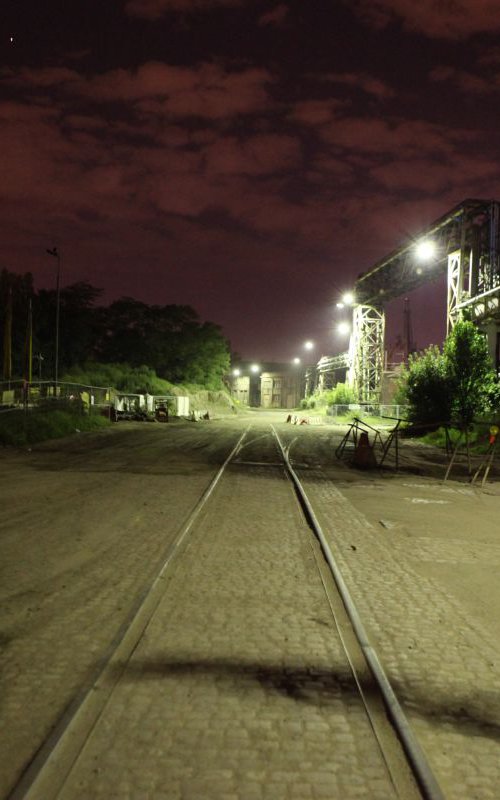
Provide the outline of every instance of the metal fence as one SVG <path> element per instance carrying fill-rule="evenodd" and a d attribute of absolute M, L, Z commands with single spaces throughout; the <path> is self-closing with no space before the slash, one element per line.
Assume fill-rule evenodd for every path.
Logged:
<path fill-rule="evenodd" d="M 361 403 L 358 404 L 351 404 L 335 405 L 327 407 L 327 415 L 332 417 L 349 416 L 356 416 L 361 417 L 365 416 L 384 417 L 392 419 L 407 419 L 407 406 L 399 404 Z"/>
<path fill-rule="evenodd" d="M 90 386 L 76 383 L 45 381 L 36 381 L 29 383 L 24 380 L 0 382 L 0 414 L 5 414 L 16 410 L 35 411 L 67 410 L 79 414 L 94 414 L 109 415 L 114 401 L 114 391 L 109 387 Z"/>

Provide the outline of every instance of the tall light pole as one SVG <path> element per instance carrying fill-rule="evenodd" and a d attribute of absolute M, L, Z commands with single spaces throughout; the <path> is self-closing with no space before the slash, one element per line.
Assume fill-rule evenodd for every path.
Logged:
<path fill-rule="evenodd" d="M 56 291 L 56 322 L 55 345 L 55 382 L 56 388 L 58 383 L 59 346 L 59 330 L 60 308 L 60 282 L 61 260 L 57 247 L 53 247 L 52 249 L 47 249 L 46 252 L 57 259 L 57 268 Z"/>

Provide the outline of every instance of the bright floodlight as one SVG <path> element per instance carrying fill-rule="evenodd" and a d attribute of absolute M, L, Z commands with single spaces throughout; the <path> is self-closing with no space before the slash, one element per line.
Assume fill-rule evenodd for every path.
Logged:
<path fill-rule="evenodd" d="M 425 240 L 418 243 L 416 247 L 416 255 L 419 260 L 424 261 L 428 261 L 434 258 L 436 254 L 436 245 L 434 241 L 430 240 Z"/>
<path fill-rule="evenodd" d="M 350 324 L 347 322 L 342 322 L 338 324 L 337 328 L 337 332 L 342 335 L 346 335 L 350 333 Z"/>
<path fill-rule="evenodd" d="M 251 372 L 256 373 L 260 371 L 260 366 L 257 364 L 252 364 L 250 368 Z"/>
<path fill-rule="evenodd" d="M 293 360 L 293 364 L 300 364 L 301 362 L 300 358 L 296 357 Z"/>
<path fill-rule="evenodd" d="M 346 305 L 353 305 L 355 301 L 355 299 L 354 295 L 352 292 L 348 292 L 344 294 L 342 298 L 342 302 Z"/>
<path fill-rule="evenodd" d="M 304 347 L 305 349 L 310 351 L 311 350 L 314 348 L 314 344 L 313 342 L 309 340 L 304 343 Z"/>
<path fill-rule="evenodd" d="M 235 375 L 236 377 L 241 375 L 241 370 L 237 368 L 235 368 L 232 373 L 234 377 Z"/>

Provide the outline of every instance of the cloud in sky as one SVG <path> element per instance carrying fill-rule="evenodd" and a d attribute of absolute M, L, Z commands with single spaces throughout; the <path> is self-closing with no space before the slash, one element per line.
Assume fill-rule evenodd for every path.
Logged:
<path fill-rule="evenodd" d="M 270 25 L 280 27 L 285 21 L 289 13 L 288 6 L 282 3 L 267 11 L 259 17 L 258 24 L 262 26 L 266 26 Z"/>
<path fill-rule="evenodd" d="M 152 21 L 158 20 L 167 13 L 174 12 L 208 12 L 216 8 L 228 7 L 228 8 L 241 6 L 247 0 L 128 0 L 125 7 L 126 12 L 131 16 L 141 18 Z"/>
<path fill-rule="evenodd" d="M 384 28 L 397 19 L 401 21 L 405 30 L 421 34 L 431 38 L 458 40 L 466 39 L 476 34 L 500 30 L 500 14 L 497 0 L 348 0 L 366 21 L 378 28 Z"/>
<path fill-rule="evenodd" d="M 340 74 L 330 74 L 326 76 L 327 80 L 335 84 L 358 88 L 367 94 L 375 97 L 379 99 L 386 99 L 394 97 L 395 93 L 394 89 L 386 83 L 365 73 L 342 73 Z"/>
<path fill-rule="evenodd" d="M 321 136 L 326 142 L 360 153 L 385 154 L 395 158 L 419 158 L 425 152 L 439 156 L 454 149 L 460 142 L 467 144 L 474 135 L 465 129 L 450 130 L 446 127 L 422 120 L 404 120 L 388 117 L 382 120 L 378 116 L 346 117 L 334 121 L 321 129 Z"/>
<path fill-rule="evenodd" d="M 148 62 L 134 71 L 113 70 L 88 78 L 69 70 L 10 71 L 5 80 L 25 92 L 27 101 L 0 105 L 0 117 L 4 120 L 2 148 L 9 171 L 0 192 L 6 202 L 28 198 L 37 215 L 52 211 L 79 221 L 82 209 L 94 208 L 96 219 L 113 222 L 118 217 L 142 221 L 150 214 L 173 232 L 177 216 L 195 220 L 217 212 L 226 227 L 235 224 L 268 235 L 288 233 L 292 240 L 327 242 L 339 237 L 338 204 L 348 200 L 350 192 L 360 193 L 359 175 L 364 174 L 362 196 L 378 191 L 379 206 L 408 189 L 432 192 L 466 192 L 475 175 L 481 180 L 496 173 L 493 163 L 466 155 L 467 148 L 476 141 L 473 132 L 416 119 L 380 118 L 375 112 L 356 117 L 348 112 L 344 99 L 308 100 L 274 110 L 267 89 L 274 79 L 267 70 L 250 69 L 234 73 L 219 66 L 204 65 L 189 69 Z M 353 74 L 340 76 L 340 85 L 355 88 L 366 79 Z M 253 113 L 252 123 L 238 131 L 238 118 Z M 127 114 L 114 117 L 107 109 L 121 103 Z M 272 130 L 266 130 L 266 115 L 271 108 L 276 118 Z M 43 94 L 49 85 L 59 89 L 50 103 Z M 91 112 L 86 103 L 89 97 L 98 102 Z M 182 122 L 191 115 L 198 120 L 195 125 Z M 306 158 L 313 136 L 317 146 Z M 38 88 L 39 106 L 32 102 Z"/>
<path fill-rule="evenodd" d="M 238 349 L 261 347 L 277 358 L 287 346 L 287 334 L 277 332 L 276 309 L 282 331 L 298 330 L 303 305 L 313 311 L 331 302 L 340 283 L 347 288 L 355 276 L 466 196 L 497 196 L 500 156 L 494 116 L 489 128 L 475 114 L 460 114 L 464 97 L 473 98 L 498 91 L 499 48 L 461 45 L 456 27 L 448 37 L 445 65 L 436 60 L 437 43 L 418 40 L 417 60 L 407 81 L 406 62 L 391 63 L 390 35 L 402 51 L 416 38 L 405 33 L 427 23 L 426 36 L 437 36 L 444 13 L 431 10 L 438 4 L 359 0 L 342 9 L 344 18 L 332 3 L 331 20 L 307 5 L 249 0 L 130 0 L 123 30 L 133 36 L 134 58 L 124 57 L 120 47 L 105 60 L 91 53 L 82 62 L 51 51 L 39 62 L 18 57 L 0 71 L 0 149 L 3 165 L 0 229 L 6 265 L 18 271 L 30 269 L 52 286 L 44 248 L 55 243 L 65 252 L 65 281 L 87 279 L 108 291 L 106 297 L 128 294 L 148 302 L 192 303 L 206 317 L 222 324 Z M 176 25 L 174 16 L 201 9 L 195 27 Z M 371 11 L 371 27 L 362 25 L 351 9 Z M 158 32 L 143 48 L 136 30 Z M 86 41 L 70 41 L 67 51 L 83 52 Z M 374 58 L 383 35 L 387 60 Z M 232 39 L 220 25 L 219 16 L 229 17 Z M 403 31 L 388 24 L 390 18 L 404 21 Z M 215 10 L 232 8 L 232 14 L 210 16 Z M 375 11 L 385 30 L 373 29 Z M 248 302 L 256 308 L 254 321 L 249 319 Z M 221 35 L 215 48 L 214 30 Z"/>
<path fill-rule="evenodd" d="M 73 70 L 56 68 L 4 70 L 4 81 L 28 93 L 37 88 L 58 88 L 73 96 L 81 96 L 93 101 L 134 104 L 145 102 L 144 110 L 153 110 L 157 113 L 188 117 L 197 116 L 214 119 L 258 112 L 270 104 L 266 86 L 273 80 L 267 70 L 256 68 L 228 71 L 217 65 L 206 63 L 191 68 L 174 66 L 157 62 L 147 62 L 134 70 L 118 69 L 87 78 Z M 156 106 L 147 103 L 151 100 L 157 100 Z"/>
<path fill-rule="evenodd" d="M 500 72 L 495 72 L 489 69 L 487 77 L 468 71 L 454 67 L 441 65 L 434 68 L 429 74 L 430 79 L 437 83 L 445 83 L 452 84 L 466 94 L 479 95 L 485 95 L 500 91 Z"/>
<path fill-rule="evenodd" d="M 320 126 L 332 121 L 338 115 L 338 111 L 345 105 L 344 101 L 334 98 L 330 98 L 326 100 L 305 100 L 299 101 L 290 109 L 289 116 L 292 121 L 313 127 Z"/>
<path fill-rule="evenodd" d="M 235 202 L 235 194 L 243 188 L 240 182 L 283 173 L 302 174 L 302 129 L 294 135 L 252 131 L 252 126 L 238 135 L 217 133 L 205 126 L 222 120 L 234 122 L 241 114 L 256 114 L 272 107 L 267 88 L 273 77 L 265 70 L 251 69 L 234 73 L 209 64 L 189 69 L 148 62 L 134 71 L 114 70 L 87 79 L 71 70 L 50 69 L 12 73 L 7 78 L 32 96 L 34 88 L 61 87 L 64 94 L 50 104 L 43 100 L 39 106 L 29 103 L 3 106 L 3 114 L 12 135 L 4 135 L 4 151 L 13 170 L 17 164 L 21 174 L 32 174 L 36 185 L 41 172 L 45 183 L 50 172 L 63 193 L 65 182 L 81 171 L 85 186 L 91 185 L 96 193 L 119 193 L 134 181 L 134 175 L 159 176 L 158 182 L 170 185 L 177 200 L 159 202 L 159 209 L 194 216 L 211 207 L 224 207 L 231 216 L 238 207 L 244 218 L 247 204 Z M 282 112 L 284 125 L 287 118 L 312 130 L 322 147 L 308 165 L 314 169 L 319 162 L 335 164 L 334 171 L 340 174 L 334 152 L 371 158 L 371 174 L 379 177 L 380 157 L 411 167 L 411 159 L 421 168 L 423 153 L 433 158 L 451 153 L 470 142 L 471 134 L 419 120 L 380 119 L 376 114 L 357 117 L 346 114 L 341 101 L 331 98 L 324 101 L 303 101 Z M 275 197 L 272 206 L 281 226 L 288 216 L 277 209 L 294 205 L 276 185 L 265 190 Z M 63 115 L 69 101 L 77 104 L 87 97 L 104 104 L 100 111 Z M 127 118 L 112 120 L 106 110 L 106 104 L 122 103 L 127 110 Z M 173 122 L 193 115 L 201 121 L 188 129 Z M 360 83 L 356 75 L 340 76 L 340 83 L 355 87 Z M 249 217 L 259 226 L 261 217 L 253 207 Z M 289 217 L 290 227 L 301 229 L 292 212 Z M 25 184 L 13 178 L 8 184 L 18 188 Z M 344 181 L 352 174 L 348 168 L 343 169 Z M 272 215 L 266 219 L 266 227 L 272 227 Z M 247 198 L 254 194 L 246 188 Z"/>

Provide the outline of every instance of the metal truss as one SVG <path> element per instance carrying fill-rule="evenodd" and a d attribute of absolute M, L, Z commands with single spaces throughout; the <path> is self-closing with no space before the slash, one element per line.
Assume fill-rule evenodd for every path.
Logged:
<path fill-rule="evenodd" d="M 378 306 L 446 274 L 449 255 L 459 250 L 463 266 L 469 257 L 472 265 L 471 290 L 475 295 L 479 289 L 480 278 L 484 273 L 484 280 L 488 283 L 490 272 L 498 269 L 499 233 L 499 202 L 488 200 L 468 199 L 459 204 L 388 256 L 378 262 L 367 272 L 359 276 L 354 287 L 357 302 Z M 436 257 L 432 262 L 417 263 L 414 246 L 424 239 L 432 239 L 436 249 Z"/>
<path fill-rule="evenodd" d="M 372 267 L 369 271 L 359 276 L 355 283 L 354 292 L 358 305 L 354 308 L 352 333 L 349 351 L 348 383 L 354 388 L 360 401 L 371 402 L 379 395 L 384 363 L 384 317 L 382 307 L 385 303 L 448 273 L 447 319 L 448 331 L 462 316 L 467 316 L 488 334 L 491 344 L 496 331 L 496 347 L 498 360 L 500 328 L 500 205 L 498 201 L 482 199 L 466 199 Z M 419 263 L 416 257 L 416 244 L 426 239 L 432 239 L 436 252 L 435 259 L 426 263 Z"/>
<path fill-rule="evenodd" d="M 384 364 L 384 350 L 385 316 L 383 310 L 366 305 L 356 305 L 353 310 L 353 325 L 349 348 L 349 365 L 347 381 L 349 385 L 353 387 L 360 402 L 376 401 L 379 397 Z"/>
<path fill-rule="evenodd" d="M 317 377 L 317 386 L 320 391 L 328 390 L 334 387 L 338 381 L 339 376 L 339 372 L 348 370 L 348 352 L 331 357 L 324 356 L 320 359 L 316 367 Z"/>
<path fill-rule="evenodd" d="M 462 246 L 448 255 L 448 284 L 447 325 L 449 331 L 464 314 L 479 324 L 493 320 L 498 322 L 500 318 L 500 284 L 499 223 L 500 211 L 498 203 L 492 202 L 486 212 L 474 220 L 475 226 L 470 237 L 462 236 Z"/>
<path fill-rule="evenodd" d="M 333 356 L 325 356 L 321 357 L 317 364 L 306 369 L 305 376 L 305 397 L 309 396 L 317 389 L 321 391 L 333 388 L 338 381 L 339 376 L 339 372 L 347 370 L 349 363 L 348 353 L 346 352 Z"/>
<path fill-rule="evenodd" d="M 448 255 L 448 278 L 447 301 L 447 332 L 453 327 L 458 317 L 458 305 L 460 304 L 463 294 L 463 273 L 462 266 L 463 266 L 462 251 L 458 250 Z"/>

